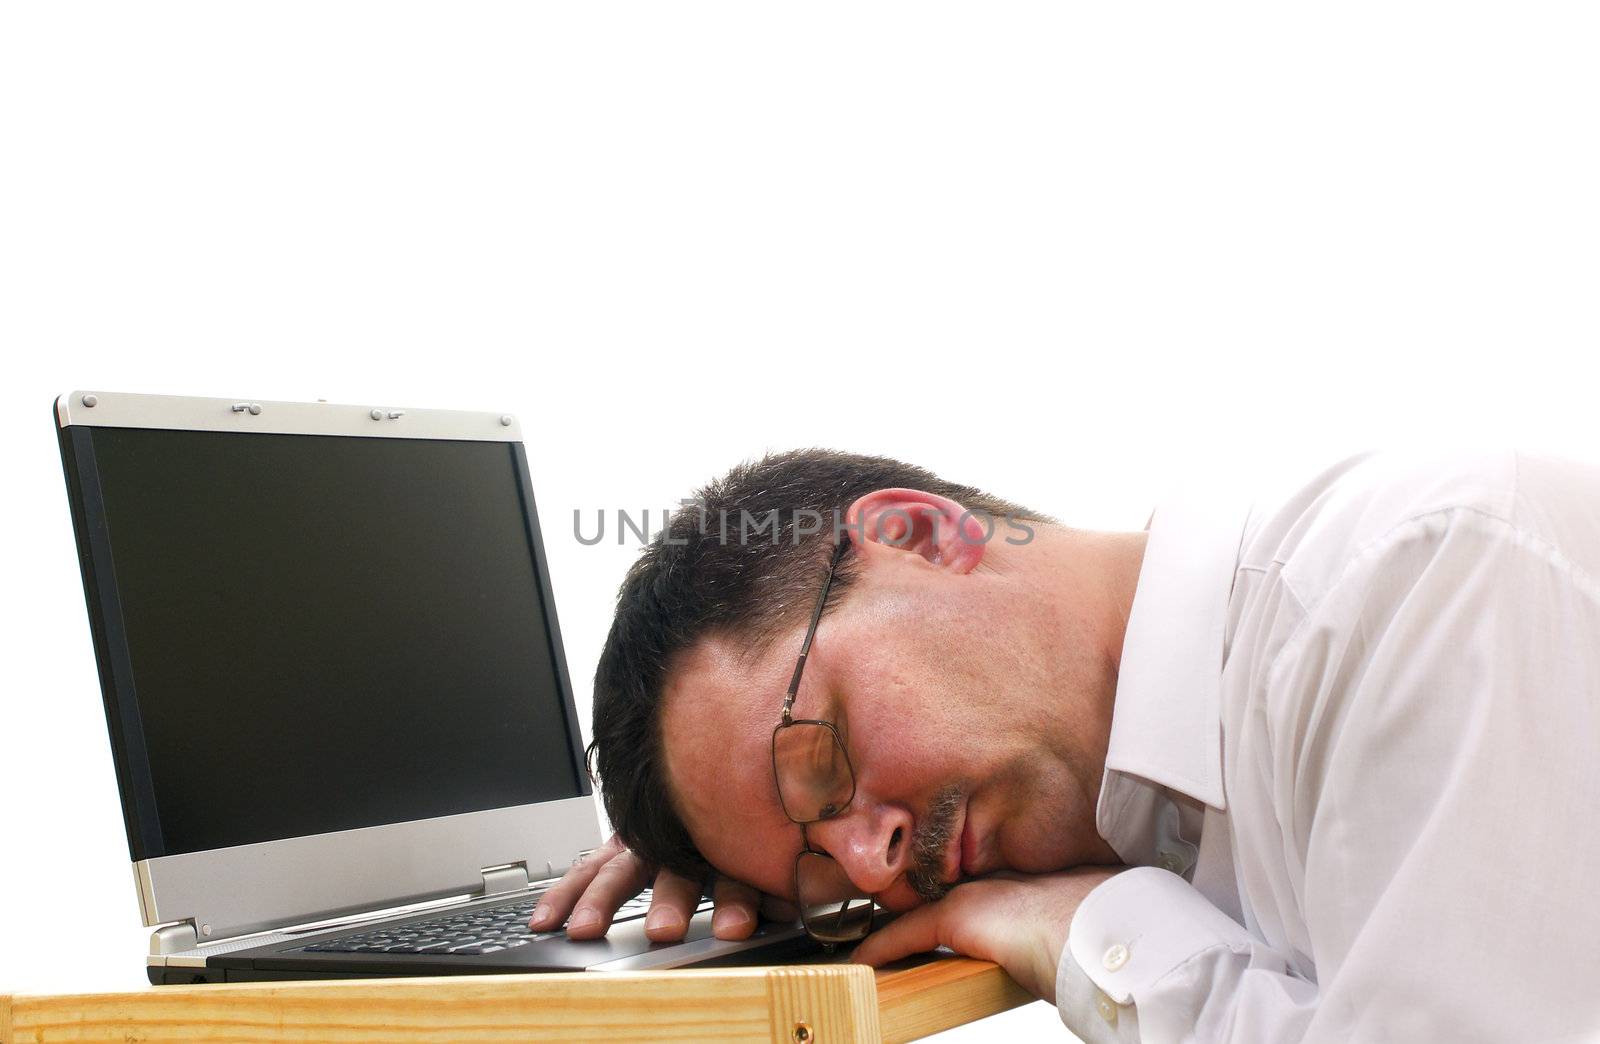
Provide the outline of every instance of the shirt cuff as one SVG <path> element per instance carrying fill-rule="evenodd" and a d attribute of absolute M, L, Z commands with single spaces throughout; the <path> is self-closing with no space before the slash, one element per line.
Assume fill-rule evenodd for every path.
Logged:
<path fill-rule="evenodd" d="M 1055 998 L 1059 1016 L 1066 1027 L 1086 1044 L 1138 1044 L 1140 1037 L 1137 1016 L 1132 1006 L 1118 1004 L 1094 983 L 1072 955 L 1069 943 L 1064 946 L 1058 964 Z"/>
<path fill-rule="evenodd" d="M 1143 867 L 1126 870 L 1093 889 L 1074 914 L 1061 964 L 1075 963 L 1097 987 L 1118 1005 L 1137 1004 L 1159 980 L 1202 952 L 1221 946 L 1244 954 L 1252 950 L 1252 938 L 1245 928 L 1217 909 L 1185 880 L 1161 868 Z"/>

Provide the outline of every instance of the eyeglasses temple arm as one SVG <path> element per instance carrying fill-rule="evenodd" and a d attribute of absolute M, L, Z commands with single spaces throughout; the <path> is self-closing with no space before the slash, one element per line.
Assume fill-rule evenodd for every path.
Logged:
<path fill-rule="evenodd" d="M 831 556 L 826 579 L 814 607 L 798 659 L 788 687 L 782 711 L 782 720 L 786 724 L 792 719 L 792 706 L 797 694 L 804 668 L 839 562 L 848 546 L 848 540 L 839 540 Z"/>

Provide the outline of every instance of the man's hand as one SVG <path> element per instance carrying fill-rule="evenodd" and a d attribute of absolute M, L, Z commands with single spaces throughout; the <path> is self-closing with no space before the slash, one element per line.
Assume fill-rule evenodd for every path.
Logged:
<path fill-rule="evenodd" d="M 990 960 L 1000 964 L 1017 982 L 1034 995 L 1054 1003 L 1057 966 L 1075 910 L 1092 889 L 1125 867 L 1080 867 L 1064 872 L 1039 876 L 1001 873 L 957 885 L 942 900 L 910 910 L 867 938 L 856 950 L 851 960 L 876 966 L 943 945 L 964 955 Z"/>
<path fill-rule="evenodd" d="M 575 864 L 541 899 L 528 924 L 535 931 L 555 930 L 566 920 L 568 937 L 581 940 L 605 936 L 618 909 L 654 879 L 651 907 L 645 919 L 645 932 L 653 942 L 674 942 L 682 939 L 703 891 L 701 883 L 668 870 L 654 871 L 613 835 L 605 844 Z M 764 910 L 771 919 L 794 920 L 799 913 L 788 904 L 731 879 L 717 877 L 711 890 L 715 905 L 712 922 L 713 933 L 718 939 L 739 940 L 747 937 L 756 929 L 758 911 Z"/>

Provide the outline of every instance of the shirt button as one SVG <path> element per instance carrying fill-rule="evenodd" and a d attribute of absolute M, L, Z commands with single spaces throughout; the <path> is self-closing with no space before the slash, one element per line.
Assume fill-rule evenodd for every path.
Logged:
<path fill-rule="evenodd" d="M 1128 947 L 1122 944 L 1113 944 L 1105 953 L 1103 957 L 1103 966 L 1107 971 L 1114 972 L 1122 968 L 1127 962 L 1130 956 Z"/>
<path fill-rule="evenodd" d="M 1183 858 L 1175 852 L 1167 851 L 1160 854 L 1158 860 L 1158 865 L 1169 872 L 1182 875 L 1183 867 Z"/>
<path fill-rule="evenodd" d="M 1117 1006 L 1103 993 L 1098 996 L 1096 1003 L 1097 1010 L 1104 1021 L 1110 1025 L 1115 1026 L 1118 1019 L 1118 1013 Z"/>

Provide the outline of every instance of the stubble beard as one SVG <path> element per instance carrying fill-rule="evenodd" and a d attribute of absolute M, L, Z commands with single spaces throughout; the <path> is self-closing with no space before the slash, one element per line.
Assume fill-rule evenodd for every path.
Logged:
<path fill-rule="evenodd" d="M 948 893 L 953 884 L 943 881 L 945 855 L 954 830 L 956 815 L 960 809 L 963 796 L 961 788 L 955 784 L 949 784 L 937 792 L 931 801 L 927 813 L 913 835 L 910 867 L 905 873 L 906 884 L 927 902 L 935 902 Z"/>

